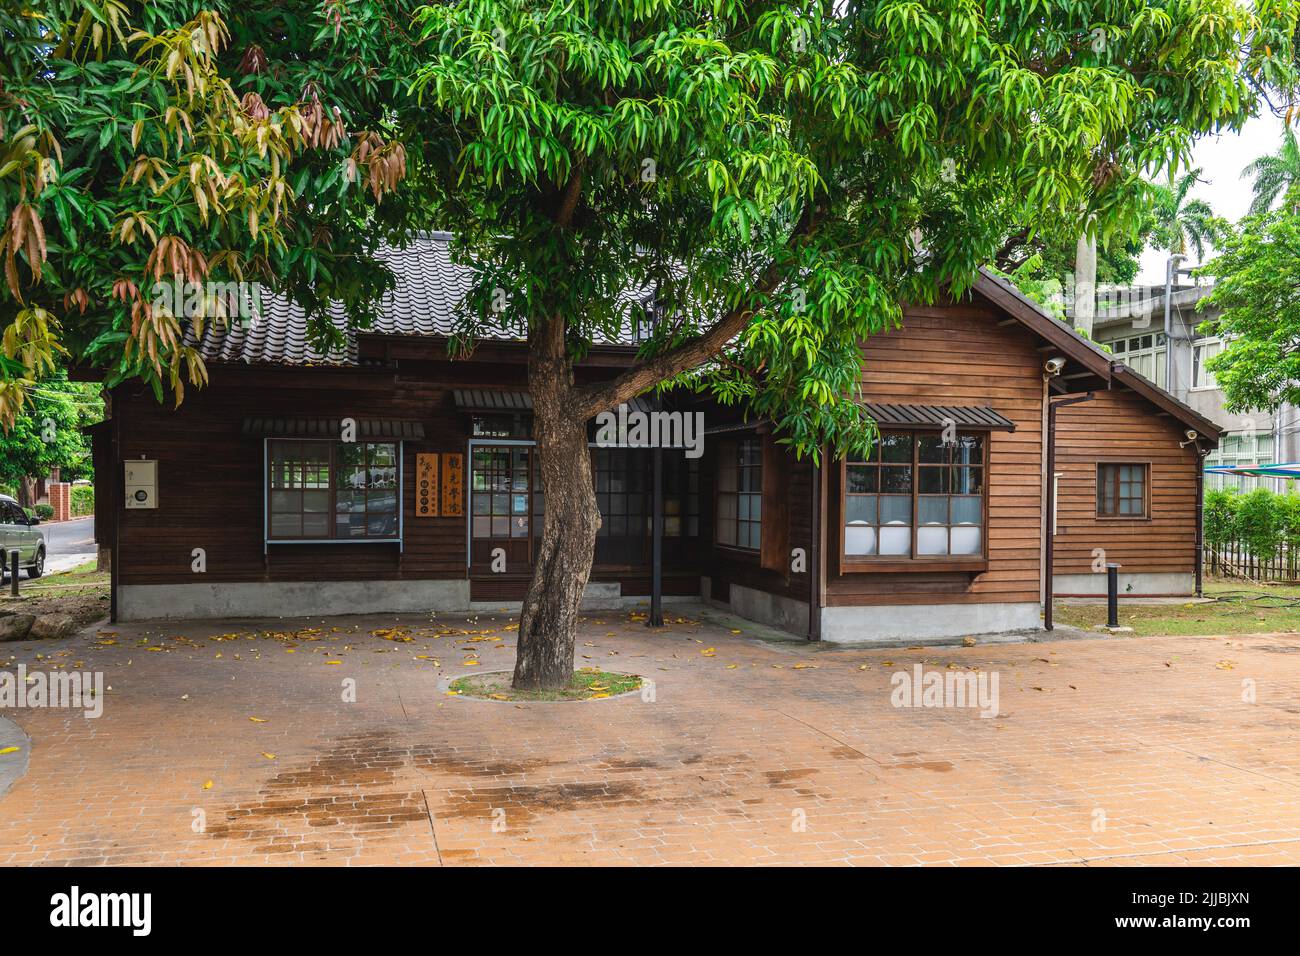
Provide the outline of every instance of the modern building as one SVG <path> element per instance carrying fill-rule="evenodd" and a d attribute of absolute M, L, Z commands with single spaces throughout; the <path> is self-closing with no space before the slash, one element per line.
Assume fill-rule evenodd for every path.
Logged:
<path fill-rule="evenodd" d="M 1204 281 L 1176 286 L 1169 299 L 1167 327 L 1165 286 L 1137 286 L 1113 290 L 1099 290 L 1092 339 L 1110 350 L 1113 356 L 1225 430 L 1218 448 L 1207 455 L 1206 466 L 1244 466 L 1300 461 L 1300 409 L 1285 407 L 1275 414 L 1262 411 L 1236 413 L 1226 412 L 1224 395 L 1205 363 L 1223 349 L 1223 339 L 1211 329 L 1220 311 L 1201 302 L 1213 289 L 1213 281 Z M 1289 483 L 1279 479 L 1263 479 L 1208 473 L 1205 488 L 1236 487 L 1246 492 L 1262 484 L 1276 491 L 1284 491 Z"/>

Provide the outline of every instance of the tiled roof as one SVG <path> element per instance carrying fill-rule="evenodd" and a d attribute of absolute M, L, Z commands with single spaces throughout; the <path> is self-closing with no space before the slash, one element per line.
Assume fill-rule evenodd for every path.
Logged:
<path fill-rule="evenodd" d="M 376 322 L 359 334 L 448 337 L 456 331 L 454 310 L 473 283 L 473 269 L 453 262 L 449 251 L 450 233 L 436 232 L 417 236 L 404 250 L 384 245 L 376 255 L 395 273 L 395 287 L 383 296 Z M 276 293 L 262 296 L 262 316 L 246 326 L 208 327 L 197 346 L 206 361 L 306 365 L 358 365 L 357 333 L 348 331 L 344 310 L 337 306 L 330 310 L 330 319 L 344 335 L 345 345 L 324 355 L 309 340 L 307 318 L 301 307 Z M 629 320 L 617 336 L 597 338 L 602 344 L 634 345 Z M 644 297 L 630 292 L 621 299 L 629 304 Z M 495 338 L 518 340 L 517 336 L 502 334 Z"/>

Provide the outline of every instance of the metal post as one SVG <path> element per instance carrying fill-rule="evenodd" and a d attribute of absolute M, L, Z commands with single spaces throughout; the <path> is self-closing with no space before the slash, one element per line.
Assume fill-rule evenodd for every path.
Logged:
<path fill-rule="evenodd" d="M 652 540 L 651 607 L 646 626 L 663 627 L 662 598 L 662 552 L 664 516 L 663 511 L 663 450 L 657 447 L 653 452 L 652 507 Z"/>
<path fill-rule="evenodd" d="M 19 589 L 20 553 L 18 549 L 12 549 L 8 552 L 10 581 L 10 592 L 12 597 L 19 597 L 20 593 Z"/>
<path fill-rule="evenodd" d="M 1118 615 L 1118 572 L 1120 565 L 1116 563 L 1107 563 L 1107 628 L 1119 628 Z"/>

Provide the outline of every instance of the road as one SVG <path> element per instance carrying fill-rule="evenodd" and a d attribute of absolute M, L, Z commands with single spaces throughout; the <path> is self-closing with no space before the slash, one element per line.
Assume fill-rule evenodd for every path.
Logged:
<path fill-rule="evenodd" d="M 93 535 L 93 515 L 64 522 L 43 524 L 39 526 L 46 539 L 46 573 L 52 573 L 76 567 L 96 558 L 97 550 Z"/>

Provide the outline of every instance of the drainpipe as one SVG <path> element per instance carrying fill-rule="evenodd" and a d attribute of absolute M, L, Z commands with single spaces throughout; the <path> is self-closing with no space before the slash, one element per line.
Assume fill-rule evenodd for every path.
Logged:
<path fill-rule="evenodd" d="M 821 604 L 820 586 L 821 580 L 821 539 L 823 524 L 823 497 L 821 493 L 822 469 L 819 457 L 812 465 L 811 526 L 808 562 L 808 570 L 810 585 L 807 639 L 813 641 L 821 641 L 821 622 L 820 618 Z M 819 452 L 824 453 L 824 448 Z"/>
<path fill-rule="evenodd" d="M 1044 629 L 1050 631 L 1054 629 L 1053 613 L 1054 535 L 1055 529 L 1051 526 L 1055 508 L 1055 482 L 1050 479 L 1047 483 L 1046 506 L 1043 520 L 1047 528 L 1047 542 L 1045 568 L 1046 590 L 1044 604 Z M 1056 461 L 1055 448 L 1056 412 L 1059 407 L 1091 401 L 1094 397 L 1093 391 L 1086 394 L 1060 398 L 1049 402 L 1047 436 L 1048 476 L 1054 474 Z"/>
<path fill-rule="evenodd" d="M 1203 536 L 1204 468 L 1204 461 L 1207 453 L 1197 440 L 1194 446 L 1197 454 L 1196 493 L 1195 569 L 1195 595 L 1198 599 L 1203 596 L 1203 577 L 1204 543 Z"/>
<path fill-rule="evenodd" d="M 121 484 L 124 467 L 121 452 L 121 422 L 123 407 L 123 394 L 110 392 L 110 464 L 110 473 L 108 477 L 112 526 L 112 551 L 110 561 L 110 623 L 118 623 L 118 594 L 120 587 L 120 569 L 121 565 L 120 532 L 121 509 L 123 504 Z"/>

